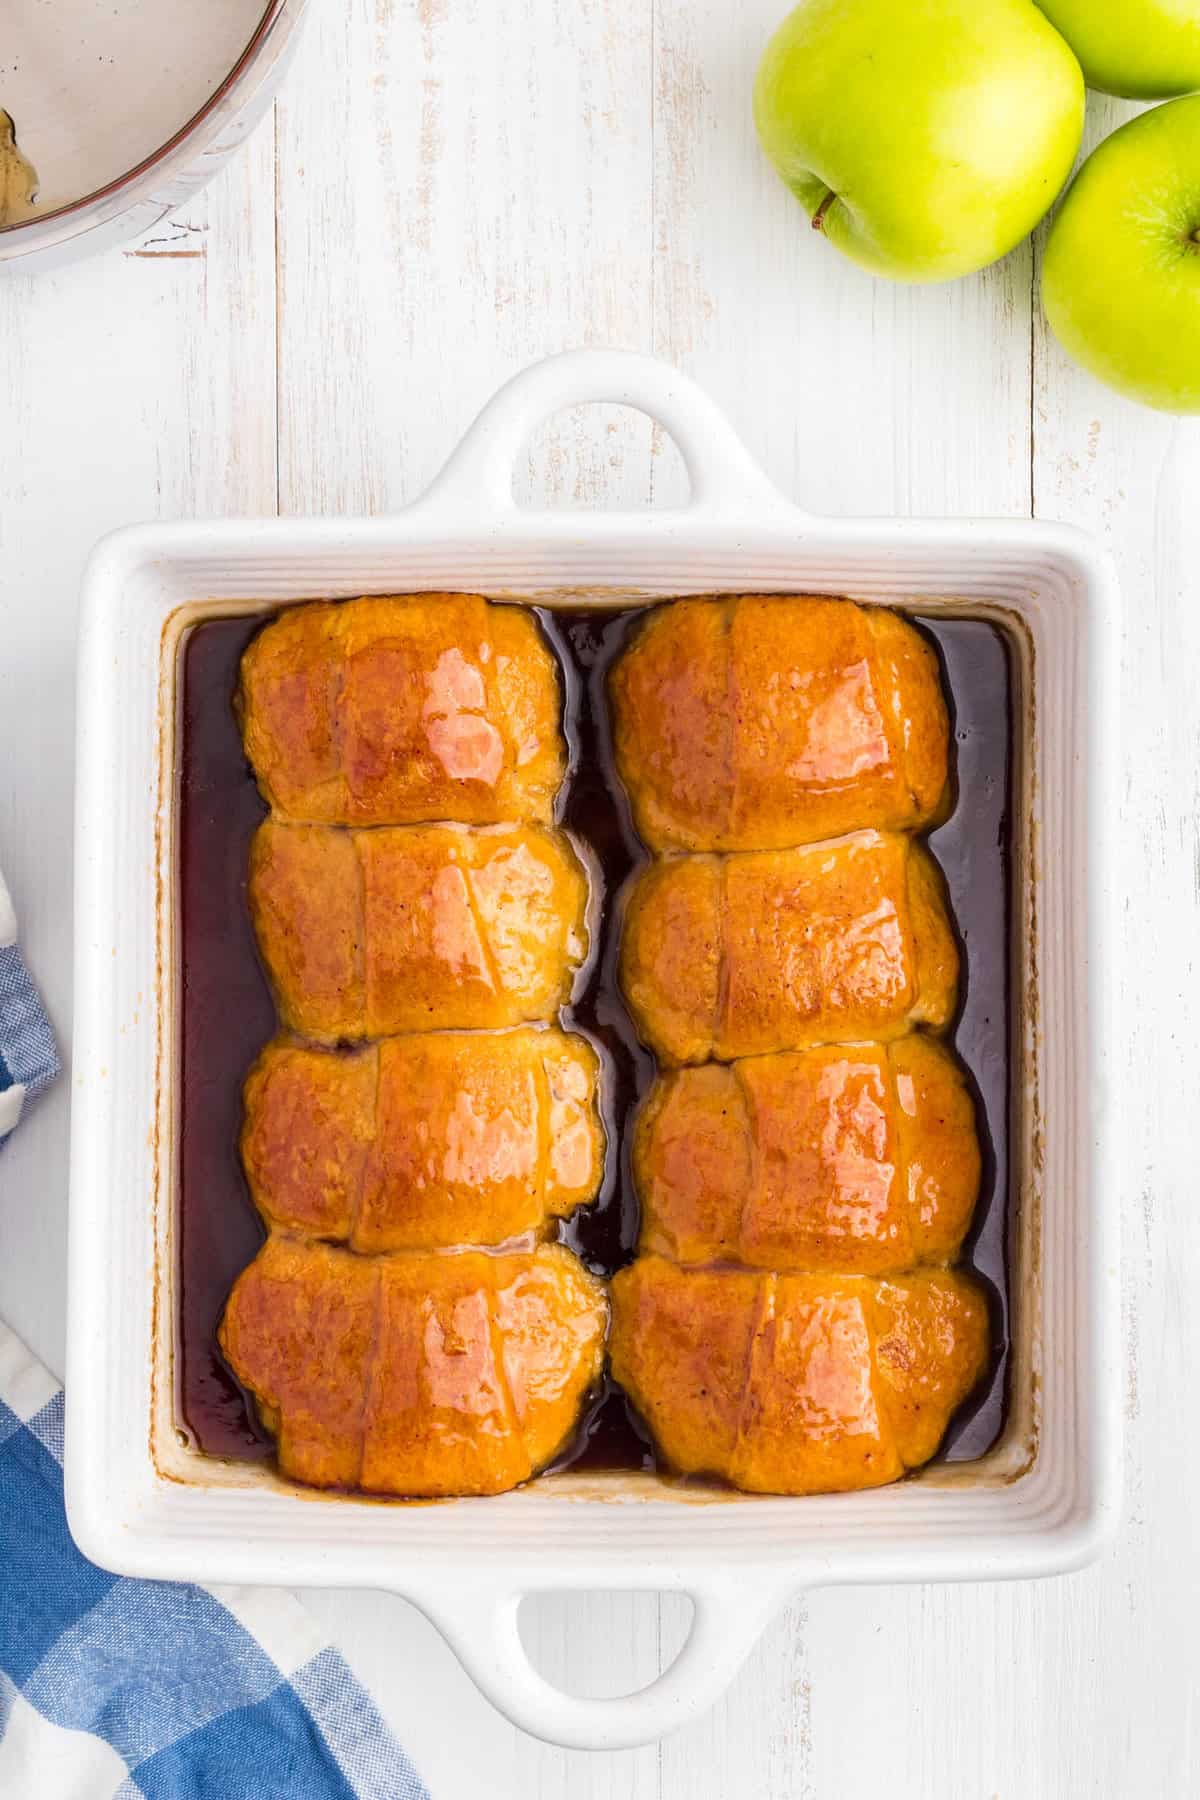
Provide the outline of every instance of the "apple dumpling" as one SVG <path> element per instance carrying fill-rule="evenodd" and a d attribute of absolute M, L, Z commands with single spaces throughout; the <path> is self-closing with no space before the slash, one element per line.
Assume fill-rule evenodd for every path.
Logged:
<path fill-rule="evenodd" d="M 622 944 L 621 983 L 642 1037 L 669 1064 L 724 1060 L 833 1042 L 888 1041 L 921 1024 L 940 1030 L 950 1022 L 956 1002 L 958 958 L 939 872 L 924 848 L 905 835 L 862 832 L 827 843 L 782 852 L 673 858 L 653 863 L 638 877 L 630 896 Z"/>
<path fill-rule="evenodd" d="M 284 1024 L 299 1034 L 325 1043 L 437 1029 L 494 1028 L 553 1018 L 587 949 L 587 879 L 566 836 L 540 827 L 417 826 L 356 831 L 285 824 L 268 817 L 256 834 L 251 853 L 249 905 Z"/>
<path fill-rule="evenodd" d="M 656 1081 L 634 1132 L 633 1168 L 642 1208 L 640 1248 L 688 1265 L 725 1261 L 756 1268 L 879 1275 L 957 1257 L 978 1196 L 981 1162 L 973 1103 L 962 1071 L 947 1048 L 918 1031 L 885 1046 L 866 1044 L 811 1049 L 673 1071 Z"/>
<path fill-rule="evenodd" d="M 532 1254 L 500 1256 L 479 1252 L 365 1258 L 325 1245 L 273 1235 L 233 1287 L 220 1330 L 221 1347 L 236 1375 L 254 1394 L 264 1421 L 276 1437 L 281 1472 L 306 1484 L 412 1497 L 499 1493 L 518 1485 L 551 1460 L 577 1424 L 584 1398 L 600 1374 L 607 1315 L 605 1291 L 569 1251 L 545 1245 Z"/>
<path fill-rule="evenodd" d="M 944 807 L 948 783 L 948 722 L 935 651 L 910 623 L 889 610 L 835 599 L 778 595 L 675 601 L 650 613 L 611 677 L 616 757 L 641 836 L 652 850 L 746 850 L 788 848 L 862 828 L 905 830 L 926 828 Z"/>
<path fill-rule="evenodd" d="M 988 1314 L 982 1291 L 957 1272 L 927 1270 L 883 1282 L 849 1275 L 781 1274 L 718 1269 L 685 1270 L 657 1256 L 645 1256 L 613 1277 L 612 1370 L 648 1424 L 663 1457 L 678 1473 L 718 1476 L 745 1490 L 781 1494 L 831 1492 L 882 1485 L 927 1461 L 937 1450 L 951 1415 L 983 1374 L 988 1358 Z"/>
<path fill-rule="evenodd" d="M 597 1108 L 597 1058 L 587 1041 L 554 1029 L 521 1028 L 502 1032 L 445 1032 L 386 1039 L 349 1052 L 327 1051 L 282 1039 L 269 1044 L 246 1080 L 242 1158 L 253 1199 L 268 1225 L 348 1245 L 361 1253 L 450 1248 L 464 1244 L 497 1245 L 539 1229 L 594 1198 L 602 1176 L 604 1144 Z"/>
<path fill-rule="evenodd" d="M 482 824 L 527 821 L 548 823 L 565 764 L 556 664 L 531 611 L 463 594 L 425 594 L 306 605 L 287 609 L 255 638 L 243 657 L 238 701 L 246 750 L 266 799 L 279 818 L 308 823 L 375 825 L 451 820 Z"/>

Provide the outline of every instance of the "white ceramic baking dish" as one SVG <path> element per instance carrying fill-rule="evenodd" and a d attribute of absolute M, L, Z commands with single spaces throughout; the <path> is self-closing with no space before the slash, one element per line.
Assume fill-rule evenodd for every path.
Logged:
<path fill-rule="evenodd" d="M 678 373 L 642 356 L 580 351 L 530 368 L 493 398 L 428 494 L 396 518 L 181 524 L 125 530 L 99 546 L 86 574 L 80 654 L 76 978 L 66 1489 L 71 1528 L 84 1551 L 104 1566 L 150 1577 L 395 1589 L 435 1620 L 483 1691 L 520 1726 L 562 1745 L 618 1747 L 652 1739 L 708 1706 L 732 1678 L 770 1616 L 801 1588 L 842 1583 L 1041 1576 L 1076 1567 L 1094 1556 L 1116 1522 L 1120 1468 L 1117 1162 L 1107 1098 L 1112 1023 L 1112 842 L 1119 801 L 1116 777 L 1116 587 L 1109 560 L 1079 532 L 1040 522 L 823 520 L 798 511 L 767 483 L 707 398 Z M 555 1476 L 503 1497 L 411 1506 L 313 1497 L 259 1467 L 210 1461 L 191 1451 L 174 1415 L 174 1219 L 178 955 L 175 895 L 176 673 L 186 629 L 209 614 L 265 610 L 297 597 L 451 588 L 569 605 L 722 590 L 821 591 L 993 619 L 1010 635 L 1017 675 L 1014 1166 L 1018 1193 L 1012 1394 L 1002 1441 L 979 1462 L 937 1465 L 890 1489 L 789 1500 L 673 1487 L 652 1477 Z M 633 514 L 529 514 L 512 500 L 513 462 L 533 426 L 557 409 L 586 400 L 628 403 L 661 420 L 684 452 L 692 489 L 686 508 Z M 687 1591 L 695 1601 L 693 1630 L 677 1662 L 644 1692 L 588 1701 L 559 1693 L 529 1665 L 516 1619 L 525 1592 L 608 1587 Z"/>

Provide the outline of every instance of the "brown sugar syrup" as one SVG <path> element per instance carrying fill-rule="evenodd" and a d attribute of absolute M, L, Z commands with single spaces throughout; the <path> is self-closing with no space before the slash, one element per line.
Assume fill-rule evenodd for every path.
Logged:
<path fill-rule="evenodd" d="M 182 1083 L 178 1202 L 179 1277 L 177 1367 L 179 1424 L 199 1451 L 242 1460 L 269 1460 L 274 1446 L 251 1401 L 220 1356 L 217 1328 L 232 1283 L 263 1242 L 264 1230 L 250 1199 L 238 1153 L 244 1075 L 276 1028 L 275 1007 L 257 951 L 246 898 L 249 843 L 266 810 L 246 760 L 232 705 L 241 655 L 264 620 L 236 616 L 194 626 L 183 648 L 179 838 L 182 959 Z M 950 817 L 927 839 L 946 879 L 962 955 L 960 1003 L 951 1041 L 972 1082 L 983 1150 L 982 1191 L 962 1260 L 989 1292 L 994 1353 L 985 1377 L 952 1421 L 938 1457 L 959 1463 L 980 1457 L 1001 1436 L 1005 1415 L 1009 1355 L 1010 1173 L 1010 922 L 1012 857 L 1012 667 L 1004 634 L 985 620 L 921 616 L 914 620 L 938 651 L 952 722 L 956 786 Z M 643 610 L 639 608 L 538 611 L 560 666 L 569 759 L 557 814 L 599 879 L 592 952 L 561 1023 L 588 1036 L 602 1057 L 602 1105 L 609 1147 L 598 1201 L 558 1225 L 558 1235 L 599 1275 L 610 1275 L 635 1255 L 639 1209 L 630 1169 L 631 1119 L 654 1074 L 655 1062 L 634 1033 L 617 981 L 622 886 L 644 858 L 614 766 L 605 689 L 607 673 Z M 650 1439 L 620 1390 L 607 1376 L 555 1467 L 594 1471 L 655 1468 Z"/>

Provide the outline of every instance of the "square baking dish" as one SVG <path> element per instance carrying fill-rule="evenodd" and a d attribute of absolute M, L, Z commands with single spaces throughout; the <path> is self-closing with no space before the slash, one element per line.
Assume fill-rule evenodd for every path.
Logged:
<path fill-rule="evenodd" d="M 650 1740 L 707 1707 L 730 1680 L 773 1612 L 803 1587 L 853 1582 L 1028 1577 L 1076 1568 L 1095 1555 L 1115 1526 L 1121 1484 L 1117 1160 L 1107 1096 L 1113 1018 L 1111 849 L 1117 812 L 1117 588 L 1110 560 L 1081 532 L 1033 521 L 818 520 L 773 490 L 703 393 L 672 369 L 641 356 L 588 350 L 527 369 L 492 399 L 427 495 L 395 518 L 179 524 L 123 530 L 98 546 L 85 577 L 79 672 L 75 1083 L 72 1148 L 66 1487 L 70 1525 L 83 1551 L 107 1568 L 149 1577 L 394 1589 L 437 1623 L 483 1691 L 519 1725 L 558 1744 L 613 1748 Z M 174 1381 L 179 949 L 175 843 L 180 649 L 191 626 L 208 616 L 265 612 L 296 599 L 455 588 L 541 604 L 600 606 L 718 591 L 819 592 L 992 621 L 1007 635 L 1014 677 L 1012 1162 L 1015 1203 L 1010 1398 L 1001 1440 L 979 1461 L 933 1464 L 897 1485 L 860 1493 L 785 1499 L 671 1485 L 652 1475 L 556 1474 L 508 1495 L 412 1505 L 305 1493 L 263 1467 L 201 1457 L 177 1424 Z M 634 514 L 530 514 L 512 500 L 513 463 L 534 425 L 563 406 L 600 401 L 629 404 L 660 420 L 680 445 L 691 481 L 687 507 Z M 524 1592 L 608 1587 L 687 1591 L 696 1605 L 692 1632 L 677 1662 L 644 1692 L 614 1699 L 577 1700 L 554 1689 L 528 1664 L 516 1618 Z"/>

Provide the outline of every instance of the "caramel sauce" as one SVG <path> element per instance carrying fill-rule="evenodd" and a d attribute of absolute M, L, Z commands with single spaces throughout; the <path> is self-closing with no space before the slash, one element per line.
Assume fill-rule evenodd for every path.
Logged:
<path fill-rule="evenodd" d="M 232 706 L 241 654 L 261 623 L 258 619 L 228 618 L 203 624 L 190 632 L 183 653 L 179 822 L 179 883 L 182 945 L 181 1115 L 177 1225 L 179 1252 L 177 1372 L 179 1420 L 199 1449 L 218 1456 L 264 1459 L 275 1451 L 249 1396 L 221 1358 L 215 1335 L 232 1282 L 255 1255 L 266 1234 L 249 1195 L 238 1152 L 242 1117 L 241 1084 L 249 1067 L 276 1029 L 276 1010 L 258 954 L 247 901 L 249 843 L 266 810 L 245 758 Z"/>
<path fill-rule="evenodd" d="M 238 1153 L 243 1076 L 276 1028 L 275 1010 L 251 928 L 246 891 L 250 839 L 266 811 L 246 761 L 232 707 L 241 655 L 263 621 L 245 617 L 212 620 L 193 628 L 184 646 L 179 836 L 182 957 L 182 1081 L 178 1216 L 179 1267 L 178 1417 L 194 1445 L 206 1453 L 242 1459 L 268 1459 L 274 1447 L 251 1402 L 220 1356 L 215 1335 L 230 1286 L 264 1239 L 264 1231 L 250 1200 Z M 946 1461 L 972 1461 L 997 1440 L 1004 1420 L 1008 1352 L 1009 1146 L 1010 1092 L 1011 668 L 1004 634 L 985 621 L 923 618 L 917 621 L 938 650 L 953 725 L 957 785 L 952 813 L 928 840 L 946 878 L 963 956 L 960 1008 L 951 1039 L 975 1092 L 984 1157 L 982 1191 L 963 1259 L 989 1291 L 995 1352 L 987 1376 L 953 1420 L 939 1456 Z M 608 672 L 642 609 L 538 611 L 561 668 L 569 769 L 556 814 L 600 879 L 592 952 L 561 1023 L 588 1036 L 602 1058 L 606 1162 L 599 1199 L 558 1225 L 558 1234 L 596 1274 L 609 1275 L 634 1256 L 639 1210 L 631 1176 L 629 1123 L 654 1074 L 654 1060 L 635 1035 L 617 984 L 622 887 L 644 857 L 614 768 L 605 687 Z M 630 1470 L 656 1466 L 651 1441 L 619 1388 L 607 1377 L 555 1468 Z"/>

